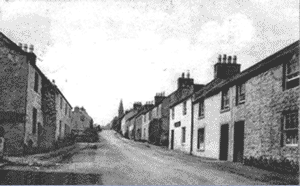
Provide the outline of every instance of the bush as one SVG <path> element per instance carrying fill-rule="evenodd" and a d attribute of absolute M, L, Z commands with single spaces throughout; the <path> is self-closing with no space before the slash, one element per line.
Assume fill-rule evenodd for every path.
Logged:
<path fill-rule="evenodd" d="M 263 169 L 274 171 L 281 173 L 288 173 L 295 174 L 299 173 L 299 165 L 298 161 L 288 160 L 290 159 L 284 158 L 277 159 L 270 157 L 270 158 L 263 156 L 261 156 L 257 158 L 250 156 L 252 157 L 248 157 L 244 158 L 244 164 L 247 165 L 257 167 Z"/>

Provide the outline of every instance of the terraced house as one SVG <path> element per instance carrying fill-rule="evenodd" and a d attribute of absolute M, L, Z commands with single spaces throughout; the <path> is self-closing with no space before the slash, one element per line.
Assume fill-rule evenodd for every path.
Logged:
<path fill-rule="evenodd" d="M 0 31 L 0 85 L 1 89 L 0 94 L 1 99 L 0 110 L 0 126 L 4 132 L 5 143 L 4 144 L 4 153 L 7 155 L 21 155 L 28 152 L 45 150 L 54 148 L 54 144 L 56 140 L 56 129 L 57 113 L 56 104 L 57 100 L 56 95 L 59 90 L 43 73 L 38 67 L 36 63 L 37 56 L 33 53 L 34 47 L 33 45 L 21 44 L 17 45 L 3 34 Z"/>
<path fill-rule="evenodd" d="M 235 56 L 231 64 L 231 57 L 224 62 L 226 56 L 215 65 L 215 79 L 194 95 L 193 145 L 192 154 L 200 156 L 232 161 L 240 162 L 251 157 L 257 158 L 262 157 L 279 159 L 283 157 L 297 161 L 299 160 L 299 111 L 300 99 L 299 94 L 300 90 L 299 81 L 300 77 L 299 68 L 299 40 L 263 60 L 240 73 L 238 63 L 237 65 Z M 236 65 L 230 72 L 230 78 L 218 78 L 219 66 L 229 66 L 228 65 Z"/>
<path fill-rule="evenodd" d="M 170 120 L 169 131 L 169 140 L 170 138 L 169 147 L 171 149 L 176 149 L 188 153 L 190 152 L 191 144 L 191 132 L 192 110 L 192 96 L 194 92 L 199 90 L 204 86 L 199 84 L 194 84 L 194 79 L 191 78 L 188 72 L 186 79 L 183 72 L 182 77 L 178 78 L 178 89 L 170 95 L 169 94 L 170 99 L 169 110 L 170 108 L 169 115 Z"/>

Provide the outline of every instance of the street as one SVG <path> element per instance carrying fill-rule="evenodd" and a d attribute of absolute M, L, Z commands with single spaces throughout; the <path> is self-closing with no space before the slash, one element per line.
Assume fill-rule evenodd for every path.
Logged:
<path fill-rule="evenodd" d="M 202 160 L 197 157 L 182 154 L 182 153 L 165 149 L 145 143 L 135 142 L 121 137 L 113 131 L 105 130 L 100 133 L 101 137 L 100 141 L 97 145 L 97 149 L 87 148 L 72 156 L 68 157 L 61 161 L 55 166 L 37 168 L 31 167 L 8 167 L 0 171 L 1 175 L 0 184 L 88 184 L 121 185 L 223 185 L 227 184 L 234 185 L 263 185 L 268 183 L 262 182 L 217 168 L 216 164 L 224 163 L 217 160 Z"/>

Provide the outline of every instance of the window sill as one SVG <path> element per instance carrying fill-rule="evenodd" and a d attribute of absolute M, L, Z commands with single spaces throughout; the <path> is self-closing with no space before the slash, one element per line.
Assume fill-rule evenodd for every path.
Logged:
<path fill-rule="evenodd" d="M 206 150 L 204 149 L 197 149 L 197 152 L 204 152 Z"/>
<path fill-rule="evenodd" d="M 286 144 L 285 147 L 298 147 L 298 144 Z"/>
<path fill-rule="evenodd" d="M 241 105 L 245 103 L 245 99 L 244 101 L 240 101 L 236 104 L 238 105 L 236 106 Z"/>
<path fill-rule="evenodd" d="M 204 118 L 204 114 L 203 116 L 199 116 L 198 119 L 199 120 L 203 119 Z"/>
<path fill-rule="evenodd" d="M 220 113 L 224 113 L 225 112 L 230 111 L 230 108 L 224 108 L 222 109 L 221 109 Z"/>

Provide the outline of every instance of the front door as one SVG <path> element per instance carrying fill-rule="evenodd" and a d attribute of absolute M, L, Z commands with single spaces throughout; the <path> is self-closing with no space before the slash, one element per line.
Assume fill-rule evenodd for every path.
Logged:
<path fill-rule="evenodd" d="M 236 162 L 243 162 L 244 144 L 244 121 L 239 121 L 241 122 L 236 122 L 234 126 L 234 146 L 233 161 Z"/>
<path fill-rule="evenodd" d="M 227 160 L 228 154 L 228 147 L 229 131 L 229 125 L 227 124 L 223 124 L 225 125 L 221 125 L 221 129 L 220 142 L 220 160 Z"/>
<path fill-rule="evenodd" d="M 171 149 L 174 149 L 174 130 L 171 130 Z"/>

